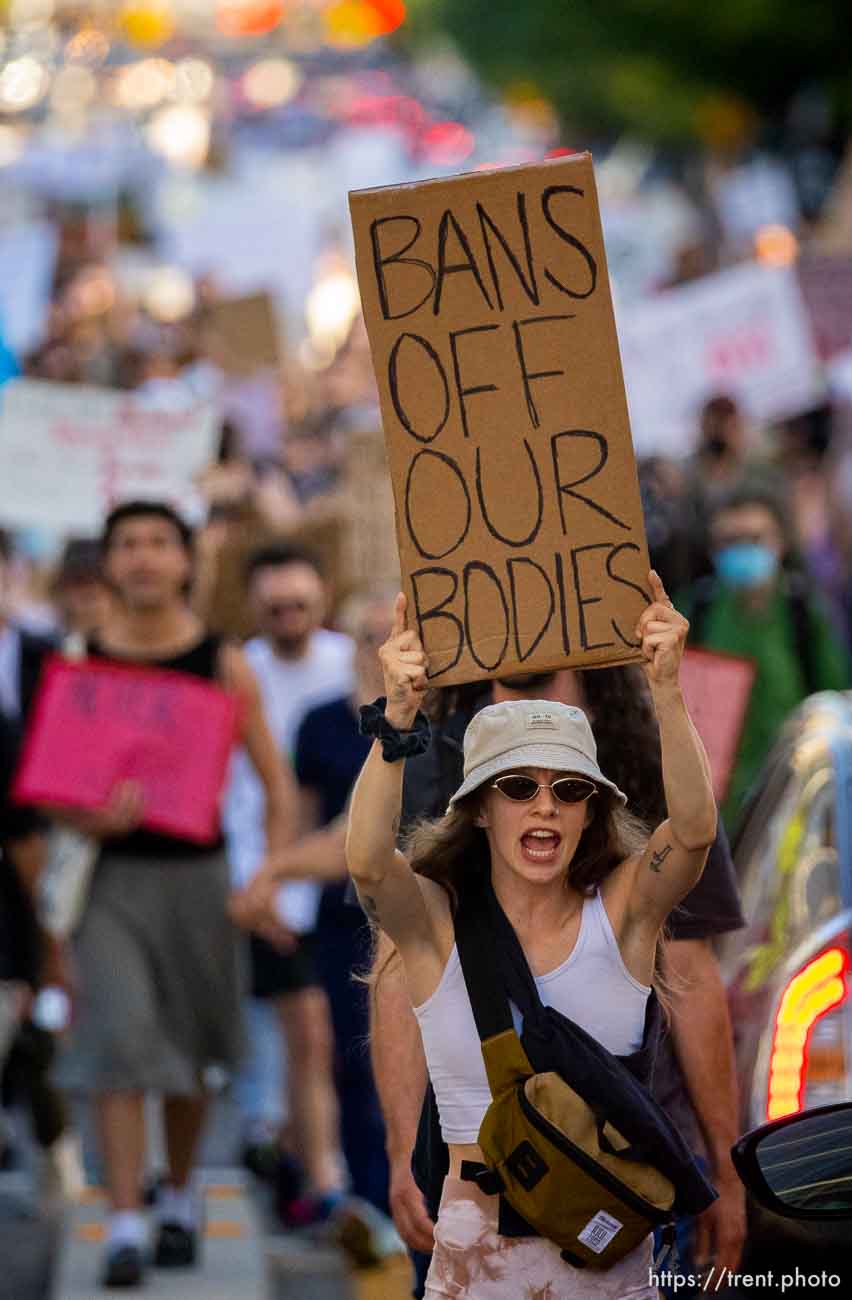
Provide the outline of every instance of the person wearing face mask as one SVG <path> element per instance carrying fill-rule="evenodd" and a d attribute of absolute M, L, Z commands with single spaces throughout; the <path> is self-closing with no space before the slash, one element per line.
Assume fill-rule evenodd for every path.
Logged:
<path fill-rule="evenodd" d="M 686 553 L 681 559 L 689 573 L 688 582 L 713 572 L 710 524 L 719 503 L 746 481 L 773 492 L 783 490 L 783 482 L 776 468 L 767 460 L 756 431 L 750 430 L 738 402 L 728 394 L 720 393 L 709 398 L 701 409 L 694 453 L 684 465 L 684 488 L 680 499 L 679 524 L 686 538 Z"/>
<path fill-rule="evenodd" d="M 722 815 L 733 832 L 749 791 L 786 717 L 806 696 L 823 689 L 845 689 L 850 683 L 848 658 L 820 602 L 792 565 L 787 519 L 779 497 L 762 487 L 744 484 L 718 501 L 710 517 L 710 536 L 715 576 L 699 582 L 677 602 L 691 624 L 690 643 L 753 660 L 757 670 Z"/>

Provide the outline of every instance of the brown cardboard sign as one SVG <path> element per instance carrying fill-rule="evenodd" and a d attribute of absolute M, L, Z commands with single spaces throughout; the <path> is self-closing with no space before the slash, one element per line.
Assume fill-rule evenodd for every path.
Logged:
<path fill-rule="evenodd" d="M 243 375 L 280 364 L 281 348 L 277 315 L 271 296 L 264 291 L 240 297 L 216 300 L 205 308 L 205 323 L 224 367 L 228 373 Z"/>
<path fill-rule="evenodd" d="M 649 562 L 591 158 L 586 154 L 551 162 L 350 194 L 359 283 L 378 385 L 395 496 L 398 546 L 411 623 L 419 630 L 428 654 L 430 681 L 439 686 L 558 667 L 618 664 L 640 659 L 635 627 L 646 603 Z"/>

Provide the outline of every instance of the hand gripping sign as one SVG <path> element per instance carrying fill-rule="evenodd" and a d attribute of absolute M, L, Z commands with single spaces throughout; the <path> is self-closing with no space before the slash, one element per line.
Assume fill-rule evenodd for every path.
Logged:
<path fill-rule="evenodd" d="M 354 192 L 350 197 L 360 289 L 379 390 L 395 500 L 398 547 L 409 608 L 429 657 L 429 675 L 435 686 L 565 666 L 617 665 L 642 658 L 634 628 L 649 598 L 646 587 L 649 564 L 591 158 L 588 154 L 544 163 L 398 187 Z"/>
<path fill-rule="evenodd" d="M 115 785 L 126 780 L 138 781 L 144 793 L 144 827 L 202 844 L 214 842 L 219 830 L 219 805 L 230 753 L 236 737 L 239 710 L 235 696 L 216 686 L 185 674 L 95 661 L 70 662 L 56 656 L 45 666 L 13 791 L 14 798 L 21 802 L 96 809 L 106 804 Z"/>

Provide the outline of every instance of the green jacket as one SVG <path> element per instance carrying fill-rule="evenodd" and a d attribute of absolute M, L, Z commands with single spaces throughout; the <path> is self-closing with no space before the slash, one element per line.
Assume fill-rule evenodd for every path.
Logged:
<path fill-rule="evenodd" d="M 764 608 L 752 609 L 740 593 L 721 583 L 714 584 L 710 601 L 701 618 L 700 637 L 693 642 L 707 649 L 718 650 L 752 660 L 757 670 L 735 762 L 722 811 L 726 823 L 733 832 L 745 800 L 786 718 L 809 693 L 797 646 L 792 603 L 782 577 Z M 813 690 L 842 690 L 851 685 L 848 656 L 818 599 L 806 595 L 806 613 L 810 631 Z M 695 604 L 695 592 L 684 592 L 676 603 L 688 619 Z"/>

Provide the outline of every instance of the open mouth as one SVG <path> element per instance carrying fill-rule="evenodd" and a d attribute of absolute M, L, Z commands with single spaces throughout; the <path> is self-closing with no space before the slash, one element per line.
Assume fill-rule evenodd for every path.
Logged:
<path fill-rule="evenodd" d="M 521 837 L 521 845 L 524 856 L 529 860 L 540 863 L 546 863 L 555 860 L 558 854 L 562 837 L 558 832 L 552 831 L 537 830 L 528 832 Z"/>

